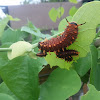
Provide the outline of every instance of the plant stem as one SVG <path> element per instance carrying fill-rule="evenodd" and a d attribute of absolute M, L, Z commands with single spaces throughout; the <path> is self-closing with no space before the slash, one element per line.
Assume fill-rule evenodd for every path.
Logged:
<path fill-rule="evenodd" d="M 5 52 L 13 50 L 10 48 L 0 48 L 0 52 Z"/>
<path fill-rule="evenodd" d="M 7 27 L 13 31 L 14 31 L 13 27 L 12 29 L 7 23 Z"/>

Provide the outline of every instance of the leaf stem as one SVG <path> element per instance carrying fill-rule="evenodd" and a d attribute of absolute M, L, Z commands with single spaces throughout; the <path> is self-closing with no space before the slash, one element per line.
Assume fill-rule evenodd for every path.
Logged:
<path fill-rule="evenodd" d="M 12 29 L 7 23 L 7 27 L 13 31 L 14 31 L 13 27 Z"/>
<path fill-rule="evenodd" d="M 0 48 L 0 52 L 5 52 L 13 50 L 10 48 Z"/>

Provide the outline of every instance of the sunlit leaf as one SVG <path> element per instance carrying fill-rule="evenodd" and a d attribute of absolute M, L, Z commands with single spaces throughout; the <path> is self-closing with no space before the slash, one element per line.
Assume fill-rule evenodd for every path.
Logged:
<path fill-rule="evenodd" d="M 93 1 L 95 2 L 91 2 L 84 5 L 80 8 L 77 11 L 74 15 L 72 19 L 72 22 L 76 22 L 78 24 L 86 23 L 83 25 L 79 26 L 79 31 L 77 31 L 81 34 L 78 34 L 78 37 L 74 43 L 70 45 L 67 49 L 74 49 L 78 51 L 79 52 L 80 52 L 78 57 L 73 58 L 76 60 L 82 57 L 85 57 L 88 53 L 89 51 L 90 53 L 90 45 L 93 41 L 94 37 L 95 39 L 96 33 L 96 28 L 99 23 L 100 25 L 100 17 L 99 19 L 100 13 L 100 2 L 98 1 Z M 55 61 L 63 64 L 60 65 L 56 64 L 57 65 L 62 68 L 65 68 L 65 67 L 63 67 L 66 63 L 66 67 L 67 68 L 71 67 L 72 62 L 71 64 L 70 62 L 70 64 L 66 62 L 64 63 L 62 63 L 62 60 L 55 60 L 57 59 L 55 55 L 55 57 L 51 55 L 51 57 L 49 60 L 50 55 L 47 60 L 52 66 L 55 65 Z M 63 21 L 63 24 L 61 28 L 61 30 L 59 26 L 59 30 L 65 31 L 64 30 L 64 29 L 62 30 L 62 27 L 65 28 L 64 24 L 65 26 L 67 22 L 65 21 Z"/>

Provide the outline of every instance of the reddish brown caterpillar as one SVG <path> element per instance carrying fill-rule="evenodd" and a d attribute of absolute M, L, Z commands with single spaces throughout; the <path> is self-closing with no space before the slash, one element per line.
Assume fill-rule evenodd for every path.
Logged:
<path fill-rule="evenodd" d="M 62 35 L 55 38 L 53 38 L 49 40 L 43 41 L 45 42 L 40 42 L 38 43 L 38 47 L 41 51 L 41 52 L 37 54 L 37 56 L 42 57 L 47 55 L 47 52 L 56 52 L 54 53 L 58 52 L 62 51 L 60 50 L 64 51 L 64 48 L 69 46 L 76 40 L 78 33 L 78 26 L 85 24 L 86 23 L 80 24 L 78 25 L 77 23 L 73 22 L 69 23 L 67 19 L 66 20 L 68 23 L 69 24 L 65 30 L 62 34 Z"/>
<path fill-rule="evenodd" d="M 79 54 L 78 51 L 74 50 L 63 50 L 65 51 L 56 52 L 57 57 L 64 59 L 65 59 L 66 62 L 66 60 L 70 62 L 71 61 L 73 60 L 73 56 L 77 56 Z"/>

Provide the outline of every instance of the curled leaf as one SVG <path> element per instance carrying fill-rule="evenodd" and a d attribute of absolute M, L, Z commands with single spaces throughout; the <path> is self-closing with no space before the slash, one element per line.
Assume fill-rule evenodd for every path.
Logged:
<path fill-rule="evenodd" d="M 10 51 L 7 53 L 8 57 L 10 60 L 19 56 L 21 56 L 28 52 L 30 52 L 32 49 L 32 45 L 30 43 L 23 41 L 19 41 L 17 42 L 12 44 L 10 47 L 12 50 L 13 51 Z"/>

